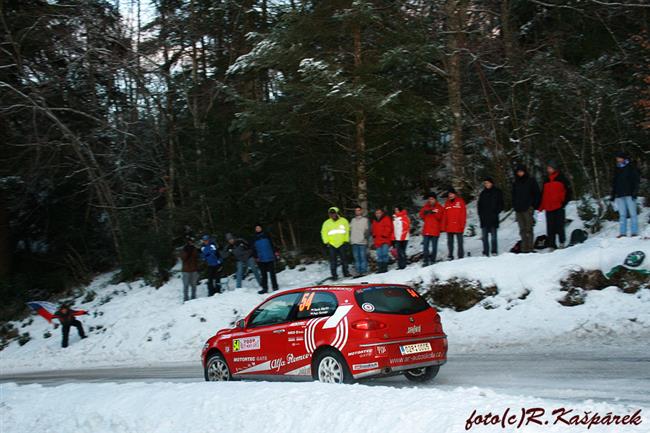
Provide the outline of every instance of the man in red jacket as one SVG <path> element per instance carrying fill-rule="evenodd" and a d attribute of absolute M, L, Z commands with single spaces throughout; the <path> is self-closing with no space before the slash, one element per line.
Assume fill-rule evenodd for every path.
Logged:
<path fill-rule="evenodd" d="M 456 239 L 458 244 L 458 258 L 464 258 L 463 238 L 466 222 L 466 205 L 463 199 L 458 196 L 455 188 L 449 188 L 447 195 L 447 199 L 444 205 L 444 209 L 442 229 L 447 232 L 448 254 L 448 259 L 453 261 L 454 257 L 453 253 L 454 247 L 454 239 Z"/>
<path fill-rule="evenodd" d="M 557 249 L 556 236 L 560 239 L 560 248 L 564 248 L 566 240 L 565 227 L 565 207 L 570 199 L 571 193 L 569 183 L 565 176 L 560 173 L 558 169 L 558 164 L 553 161 L 549 161 L 547 165 L 547 177 L 543 185 L 541 202 L 539 207 L 539 211 L 546 211 L 547 237 L 547 246 L 554 249 Z"/>
<path fill-rule="evenodd" d="M 423 266 L 428 266 L 436 262 L 437 258 L 437 250 L 443 217 L 444 209 L 437 200 L 435 194 L 431 193 L 426 196 L 427 201 L 421 209 L 419 213 L 420 217 L 423 221 L 423 228 L 422 232 L 423 238 Z"/>
<path fill-rule="evenodd" d="M 393 222 L 390 217 L 386 215 L 382 209 L 377 209 L 375 212 L 375 218 L 373 219 L 371 229 L 374 240 L 374 247 L 376 248 L 377 258 L 377 269 L 378 273 L 382 273 L 387 272 L 389 257 L 389 249 L 394 237 L 393 228 Z"/>

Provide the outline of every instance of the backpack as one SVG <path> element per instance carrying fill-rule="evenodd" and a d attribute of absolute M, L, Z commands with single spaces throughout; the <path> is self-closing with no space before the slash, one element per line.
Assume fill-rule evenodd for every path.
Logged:
<path fill-rule="evenodd" d="M 585 242 L 588 237 L 588 233 L 584 230 L 580 229 L 576 229 L 572 231 L 570 238 L 569 246 L 571 246 L 579 244 Z"/>
<path fill-rule="evenodd" d="M 540 235 L 535 239 L 534 244 L 534 248 L 537 249 L 543 249 L 547 248 L 547 236 L 545 235 Z"/>
<path fill-rule="evenodd" d="M 513 253 L 517 254 L 521 253 L 521 247 L 522 241 L 520 240 L 515 243 L 515 245 L 511 248 L 510 252 Z"/>

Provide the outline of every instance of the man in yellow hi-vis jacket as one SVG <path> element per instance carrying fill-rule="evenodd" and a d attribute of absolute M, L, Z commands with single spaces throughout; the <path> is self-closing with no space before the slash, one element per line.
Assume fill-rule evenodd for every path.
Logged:
<path fill-rule="evenodd" d="M 338 278 L 337 273 L 337 258 L 341 257 L 340 259 L 344 277 L 349 277 L 348 266 L 347 246 L 350 239 L 350 229 L 348 220 L 340 215 L 340 210 L 336 207 L 332 207 L 328 209 L 329 218 L 322 224 L 321 234 L 323 242 L 328 250 L 332 279 L 335 280 Z"/>

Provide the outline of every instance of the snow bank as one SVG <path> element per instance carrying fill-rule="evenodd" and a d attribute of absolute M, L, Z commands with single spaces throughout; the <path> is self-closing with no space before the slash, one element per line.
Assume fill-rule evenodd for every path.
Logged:
<path fill-rule="evenodd" d="M 451 353 L 482 352 L 507 346 L 509 351 L 571 344 L 574 351 L 589 343 L 639 346 L 639 341 L 647 341 L 650 336 L 650 290 L 642 290 L 635 294 L 624 294 L 615 287 L 589 292 L 585 304 L 573 307 L 563 307 L 556 301 L 565 295 L 560 290 L 559 281 L 575 268 L 608 270 L 621 262 L 630 251 L 643 250 L 650 261 L 650 241 L 639 238 L 616 239 L 616 223 L 609 222 L 601 232 L 583 244 L 551 253 L 520 255 L 505 253 L 497 257 L 480 258 L 481 242 L 479 237 L 466 237 L 466 248 L 473 256 L 451 262 L 442 262 L 426 268 L 414 263 L 406 269 L 364 277 L 362 281 L 396 283 L 419 283 L 424 288 L 432 279 L 467 278 L 498 286 L 499 294 L 464 312 L 441 310 L 442 321 L 448 335 Z M 72 329 L 70 348 L 60 349 L 60 331 L 37 316 L 30 322 L 14 323 L 20 333 L 28 332 L 32 339 L 22 347 L 14 341 L 0 352 L 0 373 L 7 374 L 12 372 L 124 365 L 152 365 L 170 362 L 199 362 L 200 349 L 207 338 L 249 311 L 264 298 L 249 279 L 244 289 L 228 291 L 207 299 L 205 285 L 200 286 L 199 299 L 182 304 L 182 287 L 179 274 L 175 274 L 169 283 L 158 289 L 140 283 L 110 285 L 111 275 L 101 276 L 87 288 L 97 294 L 93 302 L 77 302 L 76 307 L 87 309 L 92 314 L 81 317 L 85 328 L 90 331 L 88 339 L 79 340 Z M 281 272 L 278 277 L 281 288 L 292 288 L 312 285 L 329 275 L 329 268 L 325 261 Z M 505 251 L 518 237 L 518 229 L 511 215 L 499 230 L 500 249 Z M 582 226 L 572 203 L 567 210 L 567 216 L 573 220 L 568 230 Z M 420 251 L 419 236 L 410 240 L 409 253 Z M 470 205 L 469 224 L 478 223 L 474 208 Z M 442 236 L 438 257 L 443 258 L 446 250 Z M 650 235 L 650 227 L 644 223 L 645 235 Z M 640 221 L 648 221 L 647 210 Z M 538 223 L 536 235 L 544 230 Z"/>
<path fill-rule="evenodd" d="M 647 408 L 634 407 L 589 401 L 577 404 L 533 398 L 504 395 L 477 388 L 460 388 L 450 391 L 443 391 L 432 388 L 394 388 L 385 386 L 337 385 L 306 383 L 231 382 L 180 384 L 163 383 L 149 384 L 138 383 L 122 384 L 71 384 L 58 387 L 3 385 L 0 400 L 0 414 L 4 433 L 58 432 L 62 429 L 83 433 L 130 433 L 134 432 L 183 433 L 259 433 L 284 431 L 320 433 L 343 432 L 367 433 L 388 432 L 433 432 L 444 433 L 465 432 L 466 422 L 475 409 L 478 414 L 502 414 L 507 409 L 519 416 L 521 409 L 542 408 L 546 412 L 537 419 L 548 424 L 523 426 L 519 432 L 587 432 L 585 426 L 571 427 L 556 421 L 553 411 L 559 408 L 572 409 L 563 419 L 589 411 L 604 416 L 609 412 L 623 416 L 641 410 L 639 426 L 591 426 L 590 432 L 642 433 L 648 424 Z M 470 431 L 483 432 L 502 431 L 501 426 L 473 426 Z"/>

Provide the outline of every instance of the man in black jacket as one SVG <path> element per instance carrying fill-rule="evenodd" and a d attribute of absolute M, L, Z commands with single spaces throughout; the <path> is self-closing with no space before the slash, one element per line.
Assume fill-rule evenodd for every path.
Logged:
<path fill-rule="evenodd" d="M 497 255 L 497 230 L 499 226 L 499 213 L 504 209 L 503 195 L 500 189 L 494 186 L 494 180 L 490 177 L 486 177 L 483 182 L 484 188 L 479 196 L 477 205 L 479 218 L 482 231 L 483 249 L 483 256 L 490 256 L 490 245 L 492 255 Z M 491 245 L 489 238 L 491 235 Z"/>
<path fill-rule="evenodd" d="M 631 236 L 638 236 L 638 219 L 636 203 L 636 199 L 638 195 L 640 180 L 639 172 L 625 153 L 620 152 L 616 154 L 616 166 L 612 184 L 612 192 L 611 199 L 615 202 L 619 216 L 619 223 L 620 229 L 618 238 L 627 236 L 627 220 L 629 215 L 631 226 Z"/>
<path fill-rule="evenodd" d="M 249 269 L 252 271 L 257 282 L 261 287 L 261 281 L 260 272 L 253 256 L 253 250 L 249 243 L 243 239 L 239 238 L 235 238 L 233 234 L 227 233 L 225 236 L 227 243 L 223 252 L 225 257 L 231 253 L 236 262 L 236 288 L 241 288 L 243 279 L 246 275 Z"/>
<path fill-rule="evenodd" d="M 534 239 L 533 228 L 534 223 L 533 214 L 535 209 L 539 206 L 540 198 L 540 191 L 536 180 L 530 177 L 526 169 L 523 165 L 516 165 L 514 172 L 515 177 L 512 186 L 512 199 L 513 207 L 515 211 L 521 239 L 521 253 L 527 253 L 532 252 Z"/>

